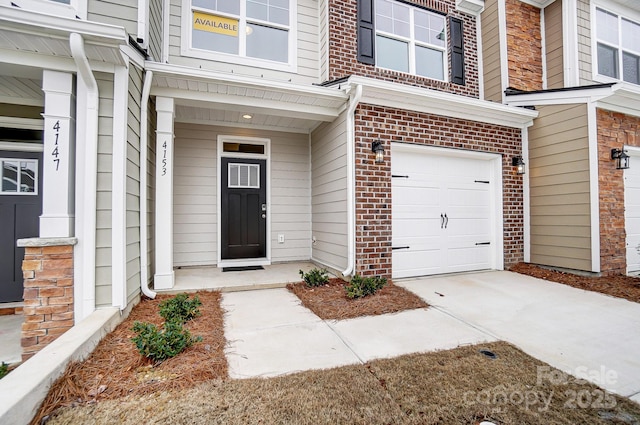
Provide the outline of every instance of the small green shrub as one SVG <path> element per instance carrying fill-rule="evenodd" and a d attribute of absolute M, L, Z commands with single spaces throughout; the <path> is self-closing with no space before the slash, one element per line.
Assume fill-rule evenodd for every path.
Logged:
<path fill-rule="evenodd" d="M 298 271 L 300 275 L 308 287 L 315 287 L 320 286 L 326 284 L 329 280 L 328 275 L 326 269 L 319 269 L 315 268 L 306 273 L 301 270 Z"/>
<path fill-rule="evenodd" d="M 202 303 L 197 295 L 192 299 L 185 293 L 180 293 L 174 297 L 163 301 L 159 303 L 160 314 L 167 322 L 172 321 L 176 321 L 180 323 L 184 323 L 187 321 L 199 316 L 201 314 L 198 308 Z"/>
<path fill-rule="evenodd" d="M 8 366 L 8 364 L 4 362 L 2 362 L 0 366 L 0 379 L 1 379 L 9 373 Z"/>
<path fill-rule="evenodd" d="M 355 298 L 359 298 L 374 294 L 377 291 L 386 285 L 387 281 L 386 279 L 378 276 L 370 277 L 363 277 L 356 274 L 345 287 L 347 297 L 352 299 Z"/>
<path fill-rule="evenodd" d="M 132 339 L 141 355 L 157 362 L 161 362 L 166 359 L 175 356 L 194 343 L 202 340 L 202 337 L 192 337 L 189 331 L 183 328 L 182 324 L 174 320 L 165 322 L 163 329 L 159 330 L 154 324 L 136 321 L 133 327 L 133 331 L 138 335 Z"/>

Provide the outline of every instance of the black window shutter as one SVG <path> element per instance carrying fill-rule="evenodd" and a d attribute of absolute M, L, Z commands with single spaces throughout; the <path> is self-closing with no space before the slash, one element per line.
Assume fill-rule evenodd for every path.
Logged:
<path fill-rule="evenodd" d="M 456 84 L 463 85 L 465 84 L 464 69 L 464 58 L 463 35 L 463 29 L 462 20 L 452 17 L 450 18 L 451 50 L 451 68 L 452 82 Z"/>
<path fill-rule="evenodd" d="M 358 61 L 366 64 L 375 65 L 375 39 L 374 16 L 374 0 L 357 0 L 357 17 L 358 21 L 357 30 L 357 59 Z"/>

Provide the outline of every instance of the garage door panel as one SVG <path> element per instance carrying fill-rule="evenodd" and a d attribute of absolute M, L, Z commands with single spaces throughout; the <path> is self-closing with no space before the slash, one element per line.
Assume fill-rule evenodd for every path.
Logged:
<path fill-rule="evenodd" d="M 626 253 L 627 269 L 627 273 L 636 274 L 640 272 L 640 170 L 632 165 L 629 169 L 624 170 L 625 202 Z M 634 150 L 628 150 L 632 158 L 632 164 L 640 162 L 640 157 L 638 152 Z"/>
<path fill-rule="evenodd" d="M 397 278 L 491 268 L 492 261 L 493 231 L 492 221 L 495 214 L 492 204 L 492 185 L 485 183 L 490 181 L 492 170 L 491 161 L 480 159 L 438 155 L 426 150 L 422 153 L 418 151 L 407 152 L 393 151 L 392 174 L 400 177 L 392 178 L 392 247 L 401 248 L 393 251 L 393 277 Z M 487 242 L 491 245 L 475 245 Z"/>

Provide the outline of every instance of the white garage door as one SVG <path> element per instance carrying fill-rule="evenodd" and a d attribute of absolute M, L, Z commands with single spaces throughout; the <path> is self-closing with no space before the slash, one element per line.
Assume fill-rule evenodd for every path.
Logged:
<path fill-rule="evenodd" d="M 486 269 L 492 268 L 492 256 L 495 248 L 493 222 L 495 216 L 492 205 L 491 160 L 439 155 L 430 150 L 405 150 L 401 147 L 394 147 L 392 154 L 392 243 L 393 277 L 397 278 Z"/>
<path fill-rule="evenodd" d="M 640 153 L 630 148 L 628 152 L 632 158 L 631 159 L 629 169 L 624 170 L 625 192 L 625 215 L 627 274 L 640 274 Z"/>

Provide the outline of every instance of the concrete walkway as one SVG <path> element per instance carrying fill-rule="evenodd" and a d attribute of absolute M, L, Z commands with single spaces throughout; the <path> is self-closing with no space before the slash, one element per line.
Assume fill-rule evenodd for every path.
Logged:
<path fill-rule="evenodd" d="M 436 309 L 489 334 L 513 344 L 529 354 L 563 371 L 586 378 L 606 389 L 640 402 L 640 304 L 531 277 L 503 271 L 490 272 L 407 280 L 398 283 L 421 297 Z"/>
<path fill-rule="evenodd" d="M 414 292 L 431 304 L 432 308 L 414 310 L 388 315 L 359 318 L 341 321 L 324 321 L 302 306 L 298 298 L 284 289 L 275 289 L 229 293 L 224 293 L 225 332 L 229 345 L 227 353 L 231 378 L 266 377 L 304 370 L 326 368 L 412 353 L 452 348 L 462 345 L 501 340 L 511 342 L 529 354 L 562 370 L 586 378 L 607 389 L 640 402 L 640 304 L 508 272 L 498 271 L 400 281 L 396 283 Z"/>

